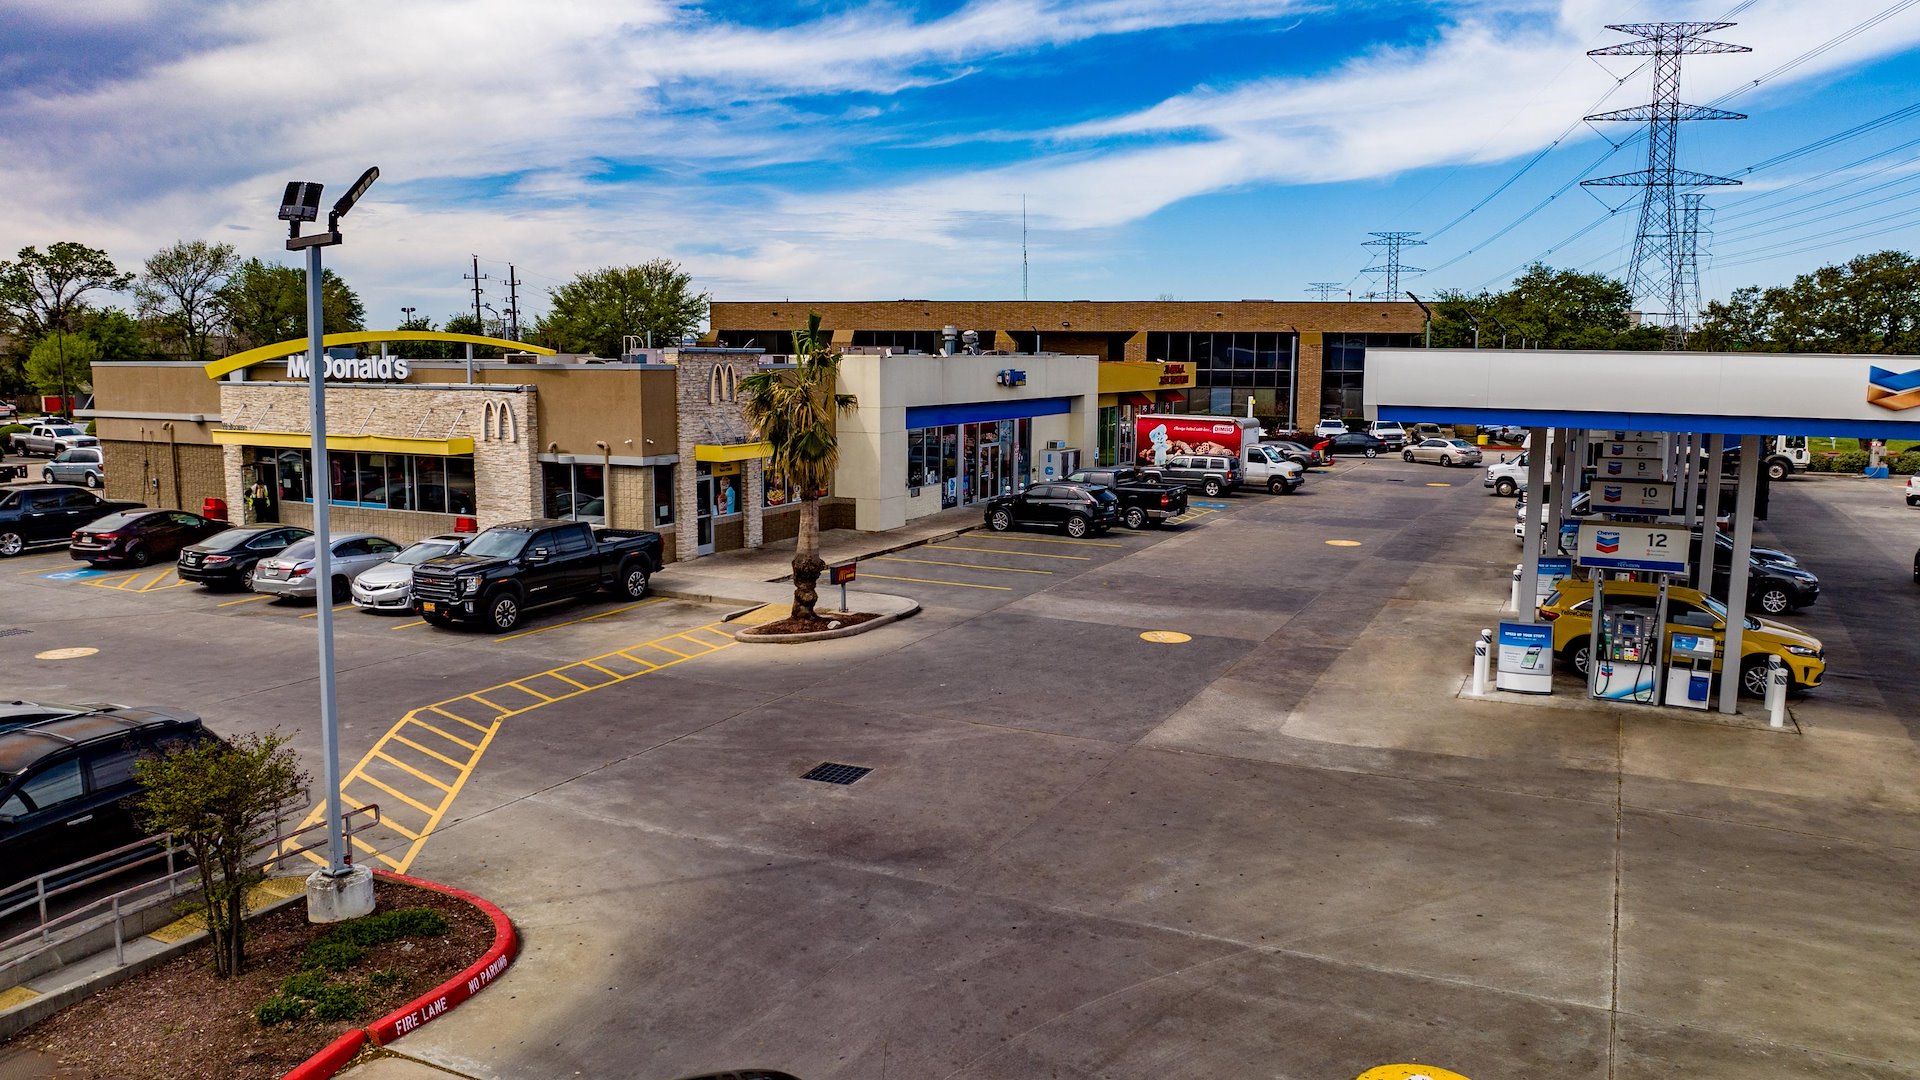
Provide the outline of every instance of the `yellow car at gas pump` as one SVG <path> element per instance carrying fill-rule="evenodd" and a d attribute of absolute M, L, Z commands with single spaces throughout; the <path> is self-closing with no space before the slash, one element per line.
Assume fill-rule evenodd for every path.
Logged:
<path fill-rule="evenodd" d="M 1787 667 L 1791 690 L 1803 691 L 1818 686 L 1825 672 L 1823 642 L 1791 626 L 1749 616 L 1742 634 L 1740 676 L 1742 692 L 1758 698 L 1766 693 L 1767 656 L 1778 656 Z M 1553 624 L 1554 651 L 1562 663 L 1585 678 L 1590 644 L 1593 583 L 1568 578 L 1538 606 L 1539 619 Z M 1690 587 L 1668 586 L 1666 634 L 1709 634 L 1723 653 L 1729 612 L 1719 601 Z M 1617 604 L 1644 609 L 1650 614 L 1657 601 L 1659 585 L 1653 582 L 1609 581 L 1605 583 L 1605 606 L 1610 612 Z M 1716 673 L 1722 669 L 1723 659 L 1717 656 L 1712 666 Z"/>

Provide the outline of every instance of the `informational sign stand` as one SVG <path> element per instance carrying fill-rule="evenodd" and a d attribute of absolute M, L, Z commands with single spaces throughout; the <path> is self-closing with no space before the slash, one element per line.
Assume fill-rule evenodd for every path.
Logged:
<path fill-rule="evenodd" d="M 846 586 L 857 578 L 857 562 L 850 562 L 829 567 L 829 583 L 839 585 L 841 589 L 841 612 L 849 611 Z"/>
<path fill-rule="evenodd" d="M 1573 560 L 1569 557 L 1540 557 L 1538 563 L 1536 589 L 1536 601 L 1543 601 L 1557 589 L 1562 581 L 1573 576 Z"/>
<path fill-rule="evenodd" d="M 1554 658 L 1551 625 L 1514 622 L 1500 622 L 1498 634 L 1496 689 L 1523 693 L 1550 694 L 1552 690 L 1552 666 Z"/>

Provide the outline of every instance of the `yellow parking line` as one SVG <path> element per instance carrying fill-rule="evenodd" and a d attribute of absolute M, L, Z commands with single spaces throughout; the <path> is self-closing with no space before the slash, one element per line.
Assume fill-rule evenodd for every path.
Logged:
<path fill-rule="evenodd" d="M 140 592 L 158 591 L 183 586 L 191 583 L 179 578 L 173 569 L 169 569 L 157 577 L 151 582 L 141 587 Z M 172 574 L 175 580 L 168 584 L 159 584 Z"/>
<path fill-rule="evenodd" d="M 515 689 L 540 699 L 544 702 L 550 702 L 558 699 L 554 697 L 532 689 L 524 685 L 522 681 L 517 681 L 509 685 Z"/>
<path fill-rule="evenodd" d="M 360 770 L 356 770 L 355 778 L 387 792 L 420 812 L 431 815 L 433 812 L 432 808 L 418 801 Z M 371 756 L 381 756 L 376 749 Z"/>
<path fill-rule="evenodd" d="M 399 734 L 390 733 L 390 738 L 399 743 L 457 769 L 465 768 L 464 764 Z M 461 744 L 468 745 L 471 749 L 471 744 Z"/>
<path fill-rule="evenodd" d="M 334 612 L 338 612 L 351 609 L 354 606 L 350 603 L 331 607 Z M 317 618 L 318 610 L 307 613 L 300 616 L 301 619 Z"/>
<path fill-rule="evenodd" d="M 868 561 L 888 561 L 958 567 L 994 572 L 1009 572 L 1030 574 L 1051 575 L 1055 572 L 1050 571 L 1005 567 L 982 566 L 952 561 L 911 559 L 889 556 L 880 556 Z"/>
<path fill-rule="evenodd" d="M 234 600 L 222 602 L 215 606 L 222 608 L 272 599 L 270 595 L 260 594 L 252 596 Z"/>
<path fill-rule="evenodd" d="M 583 690 L 591 688 L 588 685 L 561 674 L 557 671 L 548 673 L 553 677 Z"/>
<path fill-rule="evenodd" d="M 428 710 L 484 733 L 491 732 L 491 727 L 482 725 L 434 705 L 426 707 Z M 449 699 L 448 704 L 471 698 L 475 695 L 466 695 L 461 698 Z M 498 706 L 490 706 L 497 711 L 501 711 Z"/>
<path fill-rule="evenodd" d="M 588 616 L 535 629 L 494 638 L 495 642 L 506 642 L 571 625 L 602 618 L 654 604 L 663 602 L 668 598 L 660 597 Z"/>
<path fill-rule="evenodd" d="M 426 782 L 443 790 L 449 790 L 447 785 L 430 775 L 380 751 L 375 751 L 374 756 L 392 765 L 405 771 Z"/>
<path fill-rule="evenodd" d="M 1011 587 L 974 584 L 933 579 L 926 579 L 881 575 L 867 575 L 873 579 L 945 585 L 959 587 L 1000 591 L 1011 591 Z"/>
<path fill-rule="evenodd" d="M 652 647 L 671 654 L 682 659 L 687 659 L 696 654 L 691 654 L 683 653 L 659 643 L 659 640 L 640 647 Z M 620 654 L 641 663 L 647 662 L 630 655 L 624 651 Z"/>
<path fill-rule="evenodd" d="M 622 678 L 619 674 L 604 667 L 589 661 L 581 661 L 580 664 L 593 669 L 616 679 Z"/>
<path fill-rule="evenodd" d="M 394 630 L 405 629 L 419 626 L 426 625 L 425 620 L 418 620 L 413 622 L 405 623 L 389 627 L 389 630 Z"/>
<path fill-rule="evenodd" d="M 1008 541 L 1032 542 L 1122 548 L 1128 545 L 1115 542 L 1057 538 L 1046 538 L 1017 535 L 1012 533 L 994 533 L 992 538 Z"/>
<path fill-rule="evenodd" d="M 929 545 L 928 550 L 939 551 L 949 550 L 978 552 L 1017 556 L 1025 558 L 1043 558 L 1078 561 L 1092 561 L 1092 556 L 1079 556 L 1034 552 L 1014 551 L 1003 549 L 994 549 L 942 544 L 943 545 Z"/>
<path fill-rule="evenodd" d="M 452 742 L 472 750 L 477 748 L 477 744 L 472 743 L 451 734 L 433 725 L 420 720 L 416 717 L 410 721 L 414 724 L 424 728 Z"/>

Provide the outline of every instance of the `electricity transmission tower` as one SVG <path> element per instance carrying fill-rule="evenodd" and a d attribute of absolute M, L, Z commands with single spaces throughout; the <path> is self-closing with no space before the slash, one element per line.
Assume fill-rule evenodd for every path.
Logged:
<path fill-rule="evenodd" d="M 1700 222 L 1705 196 L 1699 193 L 1686 193 L 1681 198 L 1679 237 L 1679 260 L 1681 316 L 1669 337 L 1678 339 L 1677 347 L 1683 347 L 1691 326 L 1691 317 L 1700 311 L 1702 298 L 1699 270 L 1699 260 L 1701 227 Z"/>
<path fill-rule="evenodd" d="M 1335 294 L 1343 290 L 1343 284 L 1338 282 L 1313 282 L 1308 285 L 1309 291 L 1316 294 L 1315 298 L 1319 301 L 1327 301 Z"/>
<path fill-rule="evenodd" d="M 1424 246 L 1426 242 L 1412 239 L 1418 232 L 1393 231 L 1389 232 L 1369 232 L 1378 239 L 1364 242 L 1363 246 L 1383 249 L 1380 258 L 1384 260 L 1366 268 L 1363 273 L 1383 274 L 1381 285 L 1374 293 L 1388 297 L 1396 297 L 1401 294 L 1400 275 L 1402 271 L 1421 272 L 1422 268 L 1402 265 L 1400 257 L 1402 247 Z"/>
<path fill-rule="evenodd" d="M 1676 198 L 1681 191 L 1700 187 L 1737 185 L 1739 181 L 1678 168 L 1676 162 L 1678 124 L 1682 121 L 1746 118 L 1744 114 L 1679 102 L 1682 56 L 1751 52 L 1748 47 L 1703 39 L 1702 35 L 1736 25 L 1723 21 L 1611 24 L 1607 28 L 1635 36 L 1635 40 L 1589 51 L 1590 56 L 1648 56 L 1653 58 L 1653 92 L 1651 104 L 1586 116 L 1587 121 L 1620 121 L 1646 123 L 1648 141 L 1647 168 L 1635 172 L 1584 181 L 1584 187 L 1643 187 L 1641 210 L 1629 270 L 1629 287 L 1635 297 L 1664 304 L 1669 326 L 1668 348 L 1684 347 L 1687 322 L 1685 271 L 1683 266 L 1685 213 Z"/>

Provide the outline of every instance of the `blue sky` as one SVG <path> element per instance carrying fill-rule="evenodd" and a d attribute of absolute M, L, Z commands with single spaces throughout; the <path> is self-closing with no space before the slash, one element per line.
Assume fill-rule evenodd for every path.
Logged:
<path fill-rule="evenodd" d="M 529 4 L 521 0 L 259 0 L 241 7 L 163 0 L 0 0 L 0 251 L 72 238 L 107 248 L 128 269 L 176 238 L 227 240 L 245 255 L 284 259 L 273 211 L 284 180 L 319 179 L 335 194 L 369 163 L 384 173 L 329 259 L 385 326 L 408 304 L 442 319 L 470 302 L 461 277 L 478 253 L 490 303 L 503 307 L 507 262 L 519 268 L 524 318 L 541 310 L 545 290 L 582 270 L 669 256 L 718 299 L 1018 298 L 1023 195 L 1035 298 L 1304 298 L 1312 280 L 1366 293 L 1369 230 L 1418 230 L 1431 244 L 1407 251 L 1403 289 L 1496 288 L 1528 260 L 1622 273 L 1636 220 L 1630 191 L 1560 187 L 1644 166 L 1642 141 L 1601 158 L 1633 125 L 1580 125 L 1582 114 L 1643 102 L 1649 75 L 1631 59 L 1591 60 L 1586 50 L 1624 40 L 1605 21 L 1731 18 L 1718 39 L 1752 46 L 1752 54 L 1688 58 L 1683 98 L 1749 112 L 1750 120 L 1683 125 L 1680 163 L 1749 182 L 1710 193 L 1702 279 L 1710 298 L 1868 251 L 1920 242 L 1920 141 L 1920 113 L 1746 174 L 1744 169 L 1920 101 L 1920 1 L 1872 0 L 1313 2 L 1309 0 L 973 0 L 966 2 L 680 4 L 646 0 Z"/>

